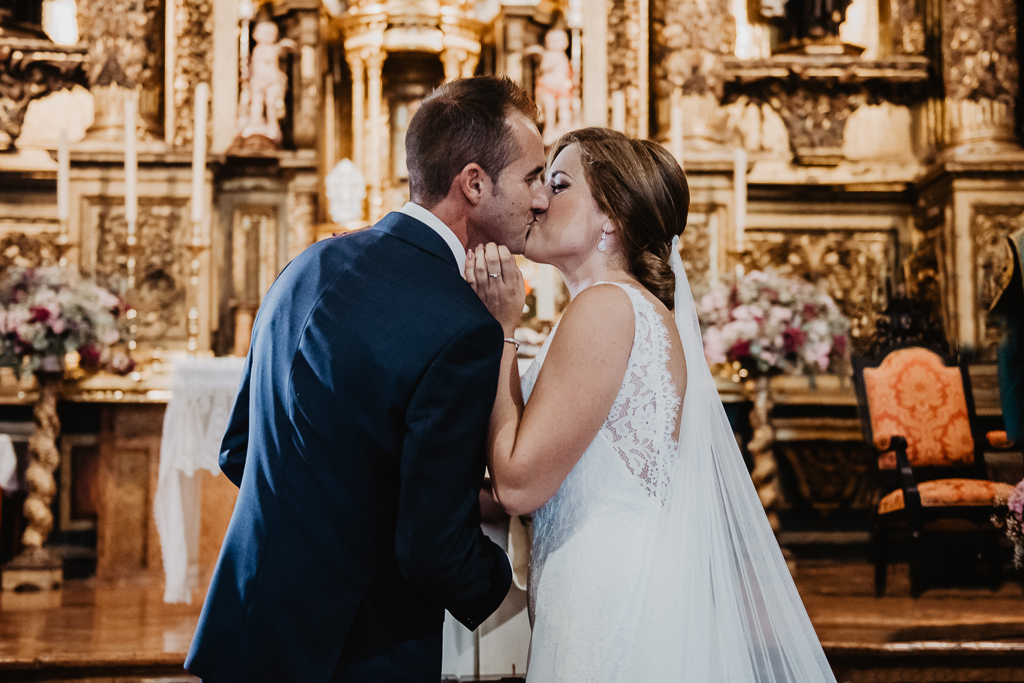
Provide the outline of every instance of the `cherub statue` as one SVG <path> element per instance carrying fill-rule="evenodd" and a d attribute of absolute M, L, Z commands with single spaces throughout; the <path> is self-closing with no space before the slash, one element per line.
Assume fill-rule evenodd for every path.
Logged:
<path fill-rule="evenodd" d="M 262 19 L 253 30 L 253 38 L 256 43 L 251 53 L 248 80 L 244 83 L 240 100 L 239 137 L 243 139 L 258 135 L 266 137 L 276 145 L 280 144 L 282 137 L 279 121 L 285 114 L 285 97 L 288 80 L 279 63 L 283 52 L 296 50 L 296 43 L 290 39 L 278 40 L 278 26 L 271 21 Z"/>
<path fill-rule="evenodd" d="M 535 96 L 539 103 L 544 121 L 543 141 L 545 145 L 551 145 L 563 134 L 574 128 L 574 94 L 572 66 L 566 53 L 569 46 L 569 36 L 565 30 L 558 28 L 552 28 L 545 33 L 544 47 L 531 46 L 524 52 L 529 55 L 540 55 L 540 61 L 535 86 Z"/>

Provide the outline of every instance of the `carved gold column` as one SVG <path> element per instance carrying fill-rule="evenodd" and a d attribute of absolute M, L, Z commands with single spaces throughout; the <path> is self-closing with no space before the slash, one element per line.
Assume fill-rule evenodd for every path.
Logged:
<path fill-rule="evenodd" d="M 357 168 L 365 175 L 364 137 L 365 129 L 365 77 L 364 62 L 361 55 L 353 53 L 348 53 L 347 58 L 352 75 L 352 138 L 353 160 Z"/>
<path fill-rule="evenodd" d="M 652 5 L 652 60 L 654 71 L 656 114 L 659 138 L 676 141 L 678 136 L 685 137 L 687 153 L 720 145 L 723 141 L 716 138 L 713 121 L 724 92 L 725 70 L 724 58 L 735 41 L 735 23 L 728 0 L 653 0 Z M 684 132 L 671 131 L 672 123 L 682 120 Z"/>
<path fill-rule="evenodd" d="M 88 44 L 86 73 L 94 101 L 94 124 L 87 130 L 86 141 L 118 141 L 123 139 L 125 97 L 138 97 L 139 128 L 144 138 L 154 139 L 162 136 L 160 100 L 164 60 L 164 20 L 162 3 L 158 0 L 78 0 L 78 17 L 82 40 Z"/>
<path fill-rule="evenodd" d="M 369 119 L 369 128 L 367 135 L 369 139 L 366 151 L 365 172 L 369 189 L 369 213 L 371 222 L 376 222 L 383 216 L 382 176 L 381 162 L 382 158 L 382 146 L 381 111 L 383 94 L 382 85 L 382 70 L 385 54 L 382 50 L 368 55 L 366 61 L 367 83 L 367 115 Z"/>
<path fill-rule="evenodd" d="M 609 115 L 613 128 L 621 127 L 626 134 L 633 137 L 646 138 L 648 134 L 649 87 L 648 68 L 649 59 L 648 40 L 648 0 L 606 0 L 608 10 L 608 83 L 610 108 Z"/>
<path fill-rule="evenodd" d="M 947 102 L 946 106 L 951 135 L 950 144 L 955 148 L 978 147 L 1017 147 L 1018 139 L 1015 129 L 1015 105 L 1019 84 L 1019 69 L 1017 61 L 1017 7 L 1014 0 L 944 0 L 942 7 L 942 60 Z"/>

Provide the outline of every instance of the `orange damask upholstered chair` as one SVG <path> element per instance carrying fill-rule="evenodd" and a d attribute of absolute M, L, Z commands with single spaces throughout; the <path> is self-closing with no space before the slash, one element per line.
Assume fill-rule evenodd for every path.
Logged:
<path fill-rule="evenodd" d="M 1004 506 L 1013 486 L 988 480 L 978 434 L 973 431 L 974 409 L 967 366 L 949 366 L 940 354 L 920 346 L 892 349 L 876 359 L 854 358 L 854 378 L 866 441 L 877 453 L 879 488 L 874 514 L 875 589 L 878 596 L 885 594 L 888 539 L 893 532 L 909 533 L 911 558 L 911 595 L 918 596 L 922 589 L 922 533 L 928 531 L 971 531 L 983 534 L 983 545 L 993 586 L 999 585 L 998 532 L 989 521 L 993 512 Z M 988 438 L 994 447 L 1006 447 L 1004 433 L 1000 444 L 996 432 Z"/>

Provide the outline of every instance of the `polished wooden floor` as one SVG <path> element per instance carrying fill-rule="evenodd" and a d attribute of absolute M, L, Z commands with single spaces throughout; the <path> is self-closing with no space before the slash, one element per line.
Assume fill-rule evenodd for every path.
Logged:
<path fill-rule="evenodd" d="M 933 681 L 1024 681 L 1024 592 L 1018 580 L 1008 579 L 997 593 L 984 588 L 945 588 L 928 590 L 919 600 L 910 598 L 904 566 L 891 569 L 889 596 L 878 600 L 872 594 L 871 569 L 865 562 L 801 561 L 797 583 L 811 619 L 841 683 Z M 78 681 L 92 683 L 180 683 L 197 681 L 181 669 L 201 605 L 164 605 L 160 581 L 143 579 L 109 584 L 92 579 L 66 582 L 58 608 L 19 603 L 4 595 L 0 602 L 0 681 Z M 15 596 L 38 601 L 38 596 Z"/>

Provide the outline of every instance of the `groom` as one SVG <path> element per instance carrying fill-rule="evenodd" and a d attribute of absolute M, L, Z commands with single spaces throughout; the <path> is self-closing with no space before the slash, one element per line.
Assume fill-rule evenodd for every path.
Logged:
<path fill-rule="evenodd" d="M 410 124 L 405 143 L 412 201 L 371 228 L 318 243 L 291 262 L 267 294 L 256 321 L 244 376 L 222 447 L 220 466 L 240 491 L 185 667 L 209 683 L 432 682 L 440 680 L 443 609 L 474 630 L 503 600 L 512 581 L 508 558 L 480 532 L 479 494 L 484 472 L 484 443 L 503 347 L 502 330 L 462 277 L 467 248 L 493 241 L 521 253 L 532 214 L 548 207 L 541 177 L 545 157 L 533 102 L 510 80 L 486 77 L 451 81 L 427 96 Z"/>

